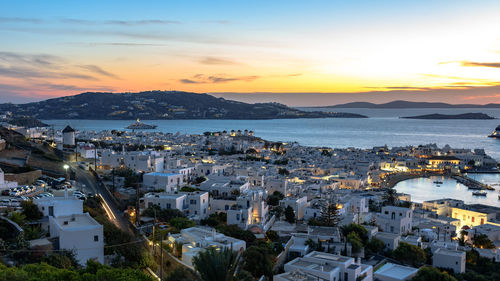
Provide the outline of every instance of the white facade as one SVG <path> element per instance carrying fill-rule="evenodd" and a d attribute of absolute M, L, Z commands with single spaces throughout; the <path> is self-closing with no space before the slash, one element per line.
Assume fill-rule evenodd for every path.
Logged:
<path fill-rule="evenodd" d="M 307 201 L 307 196 L 297 198 L 293 197 L 286 197 L 278 203 L 284 209 L 288 206 L 292 207 L 294 211 L 296 219 L 298 220 L 302 220 L 304 218 L 305 210 L 307 206 L 308 202 Z"/>
<path fill-rule="evenodd" d="M 165 192 L 170 192 L 179 188 L 186 184 L 186 182 L 182 174 L 164 173 L 154 172 L 152 173 L 144 174 L 143 179 L 143 186 L 150 189 L 159 189 L 167 191 Z"/>
<path fill-rule="evenodd" d="M 382 231 L 387 232 L 399 234 L 404 234 L 412 231 L 412 216 L 413 214 L 412 209 L 400 207 L 390 206 L 383 206 L 381 213 L 378 213 L 376 220 Z"/>
<path fill-rule="evenodd" d="M 193 192 L 160 193 L 146 193 L 143 198 L 140 199 L 140 212 L 151 206 L 156 205 L 163 209 L 177 209 L 182 212 L 187 216 L 193 219 L 198 220 L 207 218 L 209 214 L 208 208 L 209 206 L 209 196 L 208 192 L 198 191 Z"/>
<path fill-rule="evenodd" d="M 78 143 L 76 149 L 77 153 L 81 156 L 80 157 L 88 159 L 94 159 L 96 156 L 96 149 L 94 145 L 90 143 Z"/>
<path fill-rule="evenodd" d="M 88 259 L 104 263 L 104 245 L 103 226 L 93 219 L 87 212 L 83 214 L 77 214 L 66 216 L 53 217 L 49 215 L 50 237 L 59 237 L 59 248 L 74 251 L 76 260 L 82 265 L 85 265 Z"/>
<path fill-rule="evenodd" d="M 190 227 L 192 228 L 183 229 L 180 234 L 169 234 L 168 241 L 169 245 L 175 247 L 174 243 L 178 243 L 182 244 L 182 262 L 187 265 L 192 267 L 193 266 L 192 262 L 194 257 L 198 255 L 199 252 L 210 247 L 214 247 L 220 249 L 226 248 L 227 249 L 231 249 L 236 252 L 243 252 L 246 248 L 246 243 L 245 241 L 230 237 L 216 232 L 215 229 L 200 227 Z"/>
<path fill-rule="evenodd" d="M 83 201 L 79 199 L 72 197 L 64 198 L 66 197 L 45 197 L 41 198 L 32 200 L 38 207 L 38 209 L 42 212 L 44 216 L 51 216 L 55 217 L 64 216 L 75 214 L 83 214 Z"/>
<path fill-rule="evenodd" d="M 136 152 L 138 151 L 126 152 L 116 152 L 112 150 L 107 149 L 107 150 L 102 151 L 100 160 L 102 166 L 113 168 L 126 167 L 131 169 L 137 172 L 162 172 L 164 169 L 164 157 L 159 154 L 158 152 L 154 151 Z"/>
<path fill-rule="evenodd" d="M 466 253 L 462 251 L 456 251 L 440 248 L 435 251 L 432 258 L 433 262 L 433 267 L 445 268 L 452 269 L 454 273 L 461 273 L 465 272 L 466 266 Z"/>
<path fill-rule="evenodd" d="M 387 249 L 394 250 L 399 246 L 399 241 L 400 243 L 401 236 L 397 234 L 384 232 L 379 232 L 375 234 L 375 238 L 376 238 L 382 241 Z"/>

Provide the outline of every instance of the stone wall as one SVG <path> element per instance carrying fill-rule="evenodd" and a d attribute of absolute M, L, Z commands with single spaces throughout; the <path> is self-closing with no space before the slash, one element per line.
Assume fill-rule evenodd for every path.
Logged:
<path fill-rule="evenodd" d="M 26 173 L 12 174 L 5 174 L 5 180 L 8 181 L 14 181 L 18 183 L 20 185 L 26 185 L 31 184 L 36 180 L 42 176 L 42 171 L 40 170 L 34 170 L 36 171 L 24 172 Z"/>

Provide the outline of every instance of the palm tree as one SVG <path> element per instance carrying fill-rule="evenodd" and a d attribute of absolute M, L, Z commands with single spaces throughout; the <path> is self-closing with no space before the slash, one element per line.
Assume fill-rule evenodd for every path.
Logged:
<path fill-rule="evenodd" d="M 239 255 L 235 254 L 231 249 L 223 249 L 209 248 L 208 250 L 202 251 L 193 259 L 193 263 L 195 268 L 201 276 L 202 280 L 207 281 L 232 281 L 234 278 L 234 273 L 238 263 L 239 259 Z"/>

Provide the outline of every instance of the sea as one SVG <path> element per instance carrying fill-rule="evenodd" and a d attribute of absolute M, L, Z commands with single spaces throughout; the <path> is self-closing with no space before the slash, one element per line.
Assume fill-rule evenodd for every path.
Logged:
<path fill-rule="evenodd" d="M 272 141 L 295 142 L 306 146 L 344 148 L 350 147 L 363 148 L 369 148 L 386 145 L 390 147 L 435 143 L 441 147 L 447 144 L 454 148 L 484 149 L 488 154 L 500 162 L 500 140 L 486 137 L 500 124 L 499 119 L 487 120 L 431 120 L 401 119 L 400 117 L 438 113 L 445 114 L 454 114 L 474 112 L 481 112 L 500 119 L 500 109 L 343 109 L 325 108 L 317 109 L 305 108 L 302 110 L 319 110 L 337 112 L 348 112 L 366 115 L 370 118 L 279 119 L 267 120 L 148 120 L 143 122 L 150 124 L 154 124 L 158 126 L 157 130 L 170 133 L 199 134 L 208 131 L 253 130 L 256 136 Z M 475 197 L 466 187 L 452 179 L 442 178 L 443 184 L 438 186 L 433 183 L 436 179 L 432 178 L 425 178 L 413 179 L 401 182 L 395 186 L 398 191 L 411 194 L 414 201 L 419 202 L 435 199 L 446 198 L 453 198 L 463 200 L 467 203 L 480 203 L 500 207 L 498 196 L 500 188 L 500 174 L 470 174 L 478 180 L 495 186 L 496 191 L 488 191 L 487 197 Z M 48 124 L 53 125 L 55 129 L 61 129 L 68 124 L 77 130 L 122 130 L 136 120 L 42 120 Z"/>
<path fill-rule="evenodd" d="M 344 148 L 348 147 L 367 148 L 386 145 L 390 147 L 435 143 L 440 146 L 449 145 L 454 148 L 483 148 L 492 157 L 500 162 L 500 140 L 486 137 L 500 124 L 499 119 L 487 120 L 431 120 L 401 119 L 400 117 L 437 113 L 452 114 L 475 112 L 485 113 L 493 117 L 500 118 L 500 109 L 351 109 L 322 108 L 317 110 L 340 112 L 348 112 L 366 115 L 371 118 L 340 118 L 294 119 L 250 120 L 146 120 L 145 123 L 158 125 L 157 130 L 170 133 L 199 134 L 208 131 L 253 130 L 256 136 L 272 141 L 295 142 L 305 146 Z M 136 120 L 43 120 L 47 124 L 54 125 L 54 129 L 61 129 L 68 124 L 77 130 L 122 130 Z M 308 107 L 303 110 L 314 110 Z"/>

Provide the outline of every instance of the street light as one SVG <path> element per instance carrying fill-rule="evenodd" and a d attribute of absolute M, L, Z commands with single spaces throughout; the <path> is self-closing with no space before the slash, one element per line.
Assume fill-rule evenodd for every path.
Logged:
<path fill-rule="evenodd" d="M 66 175 L 66 180 L 68 180 L 69 176 L 68 178 L 68 173 L 69 165 L 68 164 L 64 164 L 63 168 L 65 169 Z"/>

